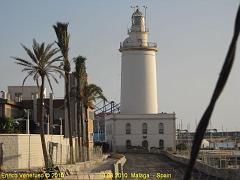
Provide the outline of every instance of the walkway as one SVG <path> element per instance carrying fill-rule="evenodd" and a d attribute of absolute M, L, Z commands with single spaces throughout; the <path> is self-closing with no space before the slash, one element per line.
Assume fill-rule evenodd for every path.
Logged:
<path fill-rule="evenodd" d="M 186 166 L 180 163 L 175 162 L 170 159 L 164 155 L 144 154 L 139 154 L 127 153 L 129 154 L 125 154 L 127 161 L 124 167 L 125 176 L 127 176 L 126 180 L 127 179 L 135 179 L 133 180 L 142 179 L 150 179 L 152 180 L 157 179 L 161 179 L 182 180 Z M 193 179 L 196 180 L 217 180 L 217 178 L 208 176 L 195 170 L 193 173 Z"/>
<path fill-rule="evenodd" d="M 62 179 L 71 180 L 82 180 L 97 179 L 102 180 L 104 179 L 104 175 L 99 173 L 102 171 L 108 171 L 112 170 L 113 166 L 113 164 L 118 160 L 114 158 L 107 158 L 107 159 L 98 163 L 93 166 L 86 168 L 79 170 L 81 171 L 75 172 L 71 172 L 74 174 L 67 176 L 66 176 Z"/>

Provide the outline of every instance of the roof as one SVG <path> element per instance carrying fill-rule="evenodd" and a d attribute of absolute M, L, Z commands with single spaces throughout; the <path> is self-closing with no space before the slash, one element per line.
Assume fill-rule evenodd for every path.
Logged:
<path fill-rule="evenodd" d="M 132 14 L 132 17 L 137 16 L 143 16 L 143 14 L 137 7 L 136 11 Z"/>

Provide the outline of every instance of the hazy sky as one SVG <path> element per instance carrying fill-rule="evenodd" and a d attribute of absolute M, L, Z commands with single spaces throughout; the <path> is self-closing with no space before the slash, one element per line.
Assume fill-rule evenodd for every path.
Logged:
<path fill-rule="evenodd" d="M 31 48 L 33 37 L 40 41 L 53 42 L 56 38 L 52 25 L 58 21 L 69 22 L 69 31 L 71 35 L 70 44 L 70 58 L 82 55 L 87 57 L 87 69 L 91 82 L 98 84 L 102 87 L 108 100 L 120 101 L 120 58 L 119 45 L 127 36 L 127 30 L 130 26 L 130 18 L 133 11 L 130 7 L 131 5 L 148 6 L 147 13 L 147 23 L 150 30 L 150 41 L 157 42 L 159 49 L 157 56 L 157 71 L 159 112 L 176 112 L 177 124 L 182 120 L 184 129 L 189 122 L 192 130 L 195 129 L 195 122 L 199 120 L 209 101 L 214 88 L 232 36 L 234 20 L 239 2 L 238 0 L 203 0 L 199 1 L 185 0 L 151 0 L 145 1 L 131 0 L 90 0 L 86 1 L 80 0 L 43 0 L 39 1 L 33 0 L 0 0 L 0 90 L 6 90 L 8 85 L 20 85 L 25 75 L 9 56 L 26 57 L 24 50 L 20 47 L 20 42 Z M 238 46 L 236 61 L 226 87 L 218 102 L 212 117 L 212 127 L 221 129 L 223 124 L 225 130 L 240 130 L 240 55 Z M 63 79 L 60 84 L 54 86 L 55 97 L 63 97 Z M 32 85 L 33 81 L 28 81 L 26 85 Z"/>

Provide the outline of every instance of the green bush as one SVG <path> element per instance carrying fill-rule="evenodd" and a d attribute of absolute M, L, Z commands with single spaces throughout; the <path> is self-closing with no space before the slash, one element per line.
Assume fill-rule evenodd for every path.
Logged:
<path fill-rule="evenodd" d="M 14 133 L 13 119 L 11 118 L 2 118 L 1 116 L 0 121 L 0 133 Z"/>
<path fill-rule="evenodd" d="M 181 144 L 177 144 L 176 147 L 177 150 L 187 150 L 187 145 L 183 143 L 179 143 Z"/>

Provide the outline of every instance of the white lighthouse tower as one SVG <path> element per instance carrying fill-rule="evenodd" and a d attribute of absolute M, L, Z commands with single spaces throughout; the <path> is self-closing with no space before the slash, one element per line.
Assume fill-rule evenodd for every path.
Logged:
<path fill-rule="evenodd" d="M 148 152 L 155 148 L 163 150 L 170 149 L 175 149 L 175 113 L 158 113 L 157 93 L 156 60 L 157 44 L 148 42 L 148 32 L 146 25 L 145 18 L 141 11 L 137 8 L 133 13 L 131 19 L 131 27 L 128 31 L 128 37 L 120 44 L 121 60 L 121 101 L 120 114 L 112 114 L 105 117 L 105 139 L 109 144 L 111 150 L 115 152 L 142 151 Z"/>
<path fill-rule="evenodd" d="M 155 57 L 157 50 L 157 44 L 148 42 L 148 31 L 145 25 L 145 19 L 143 15 L 138 8 L 132 15 L 132 23 L 131 27 L 128 32 L 129 37 L 127 37 L 120 45 L 120 49 L 118 50 L 122 53 L 121 80 L 121 113 L 128 114 L 158 114 L 157 91 L 156 66 L 156 61 Z"/>

